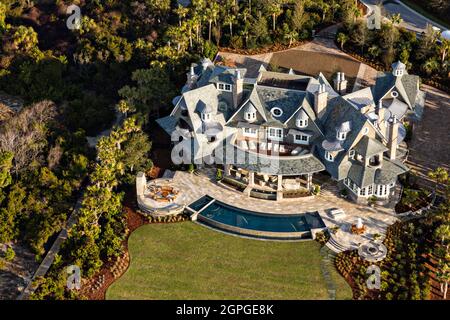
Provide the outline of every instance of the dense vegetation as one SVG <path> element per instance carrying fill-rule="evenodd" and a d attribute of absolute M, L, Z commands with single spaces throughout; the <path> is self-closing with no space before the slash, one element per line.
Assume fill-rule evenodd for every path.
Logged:
<path fill-rule="evenodd" d="M 389 70 L 392 63 L 399 60 L 406 64 L 408 70 L 413 74 L 420 75 L 422 79 L 439 88 L 450 91 L 450 77 L 449 79 L 450 66 L 449 61 L 450 41 L 444 39 L 429 25 L 425 32 L 419 36 L 398 26 L 401 20 L 400 15 L 394 15 L 389 22 L 383 22 L 380 30 L 369 30 L 365 21 L 359 20 L 355 22 L 345 23 L 337 35 L 336 40 L 342 49 L 357 55 L 360 59 L 365 60 L 374 64 L 380 69 Z"/>
<path fill-rule="evenodd" d="M 171 108 L 171 100 L 179 91 L 188 65 L 203 56 L 214 58 L 220 45 L 238 49 L 251 49 L 278 44 L 289 45 L 298 40 L 309 39 L 314 30 L 341 21 L 353 40 L 344 41 L 356 46 L 364 55 L 377 52 L 369 41 L 379 41 L 380 51 L 374 58 L 385 57 L 385 52 L 391 53 L 384 62 L 388 63 L 400 54 L 404 62 L 419 63 L 435 58 L 440 67 L 420 70 L 444 76 L 448 69 L 447 51 L 439 51 L 442 61 L 435 56 L 441 48 L 435 38 L 418 40 L 401 30 L 397 39 L 393 29 L 383 29 L 387 34 L 371 38 L 355 19 L 361 15 L 353 0 L 228 0 L 216 1 L 194 0 L 188 8 L 181 7 L 173 0 L 77 0 L 69 2 L 80 6 L 82 14 L 81 29 L 70 31 L 66 26 L 68 0 L 42 1 L 2 0 L 0 4 L 0 91 L 22 97 L 27 107 L 0 125 L 0 244 L 20 241 L 31 249 L 39 262 L 52 239 L 59 232 L 81 196 L 81 208 L 76 223 L 46 277 L 39 280 L 33 299 L 62 299 L 75 296 L 65 289 L 65 267 L 73 263 L 81 266 L 83 276 L 89 277 L 98 272 L 104 263 L 121 255 L 127 230 L 122 204 L 124 194 L 138 170 L 147 171 L 152 165 L 149 156 L 151 145 L 145 132 L 151 130 L 151 117 L 167 113 Z M 87 145 L 86 136 L 93 136 L 110 127 L 118 113 L 122 119 L 109 135 L 100 139 L 95 150 Z M 9 247 L 5 256 L 9 260 L 15 256 Z M 425 46 L 424 55 L 418 57 L 416 50 Z"/>
<path fill-rule="evenodd" d="M 436 208 L 428 211 L 426 215 L 396 223 L 388 228 L 387 234 L 384 243 L 388 250 L 387 256 L 382 261 L 375 263 L 381 269 L 381 277 L 380 290 L 369 290 L 366 284 L 367 276 L 367 267 L 373 264 L 361 259 L 356 251 L 340 253 L 336 259 L 336 265 L 341 274 L 352 283 L 355 298 L 362 299 L 412 300 L 429 299 L 432 294 L 446 298 L 450 279 L 450 203 L 449 199 L 450 191 L 450 183 L 448 172 L 441 167 L 430 173 L 430 177 L 440 184 L 445 186 L 442 203 Z M 431 289 L 436 282 L 441 292 L 432 292 Z"/>

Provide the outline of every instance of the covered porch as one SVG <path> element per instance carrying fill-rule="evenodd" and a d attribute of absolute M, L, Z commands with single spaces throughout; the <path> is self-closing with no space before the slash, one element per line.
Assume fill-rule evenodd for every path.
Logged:
<path fill-rule="evenodd" d="M 313 185 L 312 183 L 313 173 L 292 175 L 272 174 L 266 174 L 245 169 L 240 168 L 234 165 L 225 165 L 224 172 L 224 178 L 233 180 L 246 186 L 245 191 L 250 196 L 258 198 L 276 198 L 273 200 L 280 200 L 284 198 L 294 198 L 307 196 L 311 195 Z"/>

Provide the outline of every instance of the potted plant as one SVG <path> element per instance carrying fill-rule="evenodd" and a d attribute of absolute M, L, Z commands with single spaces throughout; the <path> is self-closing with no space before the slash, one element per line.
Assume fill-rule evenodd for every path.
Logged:
<path fill-rule="evenodd" d="M 318 195 L 319 194 L 321 189 L 320 185 L 315 184 L 313 187 L 313 193 L 314 195 Z"/>
<path fill-rule="evenodd" d="M 376 196 L 371 196 L 370 198 L 369 196 L 368 203 L 370 207 L 374 207 L 377 200 Z"/>
<path fill-rule="evenodd" d="M 222 170 L 218 168 L 216 172 L 216 181 L 218 181 L 222 180 L 223 176 L 223 170 Z"/>
<path fill-rule="evenodd" d="M 188 166 L 188 172 L 192 174 L 195 170 L 195 168 L 194 164 L 190 163 Z"/>
<path fill-rule="evenodd" d="M 347 189 L 341 189 L 340 192 L 340 196 L 345 199 L 348 197 L 348 193 Z"/>

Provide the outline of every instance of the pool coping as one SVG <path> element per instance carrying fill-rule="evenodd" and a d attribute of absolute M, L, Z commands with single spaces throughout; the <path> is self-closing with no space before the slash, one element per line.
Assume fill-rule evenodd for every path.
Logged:
<path fill-rule="evenodd" d="M 240 208 L 229 205 L 207 194 L 202 197 L 207 197 L 212 199 L 199 210 L 195 211 L 188 204 L 186 207 L 189 211 L 193 212 L 190 219 L 195 222 L 211 229 L 236 236 L 253 239 L 269 241 L 305 241 L 314 240 L 317 233 L 327 229 L 326 225 L 318 212 L 310 213 L 311 214 L 316 214 L 318 218 L 322 220 L 323 227 L 317 228 L 311 228 L 309 223 L 305 220 L 309 228 L 310 229 L 304 231 L 284 232 L 280 232 L 257 230 L 243 228 L 226 224 L 209 218 L 201 214 L 207 207 L 216 202 L 222 205 L 254 215 L 258 216 L 259 215 L 269 217 L 291 217 L 295 215 L 305 217 L 308 213 L 289 214 L 283 215 L 258 212 Z M 201 197 L 190 204 L 192 204 L 201 199 Z"/>

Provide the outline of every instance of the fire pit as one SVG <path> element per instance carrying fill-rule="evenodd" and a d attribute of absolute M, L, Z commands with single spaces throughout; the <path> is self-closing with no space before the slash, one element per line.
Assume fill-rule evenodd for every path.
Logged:
<path fill-rule="evenodd" d="M 152 199 L 159 202 L 173 202 L 177 196 L 179 192 L 177 189 L 169 186 L 150 185 L 148 188 L 148 194 L 147 196 Z"/>

